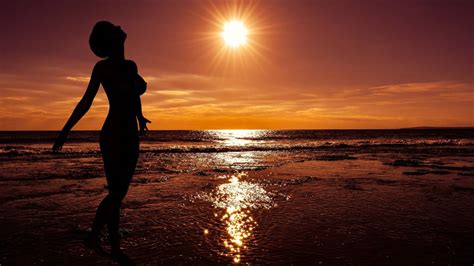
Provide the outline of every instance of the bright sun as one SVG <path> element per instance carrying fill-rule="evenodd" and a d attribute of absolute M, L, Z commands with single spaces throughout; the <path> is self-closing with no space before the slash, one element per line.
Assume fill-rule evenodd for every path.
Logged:
<path fill-rule="evenodd" d="M 248 31 L 244 24 L 240 21 L 236 20 L 232 20 L 225 23 L 223 27 L 223 31 L 221 35 L 226 45 L 232 47 L 238 47 L 246 43 L 247 41 L 247 35 Z"/>

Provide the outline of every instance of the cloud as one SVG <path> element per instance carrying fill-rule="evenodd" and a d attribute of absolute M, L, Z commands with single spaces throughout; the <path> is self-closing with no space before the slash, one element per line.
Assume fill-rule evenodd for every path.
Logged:
<path fill-rule="evenodd" d="M 91 77 L 85 76 L 66 76 L 65 79 L 71 81 L 79 82 L 83 82 L 85 83 L 89 82 L 90 78 Z"/>
<path fill-rule="evenodd" d="M 159 75 L 145 75 L 149 88 L 142 98 L 142 103 L 145 115 L 153 121 L 152 129 L 246 128 L 373 128 L 455 124 L 472 125 L 474 116 L 471 105 L 474 100 L 474 92 L 471 83 L 451 81 L 441 81 L 382 85 L 371 87 L 357 86 L 326 89 L 313 89 L 285 86 L 285 84 L 263 84 L 220 77 L 199 75 L 190 73 L 163 73 Z M 56 75 L 31 78 L 13 75 L 0 75 L 2 90 L 0 97 L 0 129 L 57 129 L 61 128 L 84 93 L 89 78 L 83 75 L 64 75 L 64 70 L 58 71 Z M 108 112 L 108 101 L 101 87 L 90 111 L 75 129 L 99 129 Z M 22 118 L 23 124 L 15 123 Z"/>
<path fill-rule="evenodd" d="M 156 91 L 150 93 L 152 94 L 156 94 L 170 96 L 182 96 L 191 94 L 191 91 L 187 91 L 171 90 L 160 90 Z"/>
<path fill-rule="evenodd" d="M 454 82 L 444 81 L 438 82 L 413 83 L 398 84 L 394 84 L 375 87 L 369 88 L 373 93 L 380 94 L 388 94 L 411 93 L 432 93 L 441 91 L 464 90 L 469 89 L 473 89 L 473 84 L 471 83 Z"/>

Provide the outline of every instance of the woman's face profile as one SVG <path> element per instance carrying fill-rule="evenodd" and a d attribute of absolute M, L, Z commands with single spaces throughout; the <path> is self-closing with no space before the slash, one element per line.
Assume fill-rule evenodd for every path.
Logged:
<path fill-rule="evenodd" d="M 120 26 L 115 26 L 115 28 L 116 28 L 119 39 L 125 41 L 127 36 L 127 35 L 122 29 Z"/>

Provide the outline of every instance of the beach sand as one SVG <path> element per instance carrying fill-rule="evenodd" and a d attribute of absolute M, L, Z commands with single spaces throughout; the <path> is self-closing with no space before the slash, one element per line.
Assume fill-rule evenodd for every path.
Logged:
<path fill-rule="evenodd" d="M 397 149 L 379 149 L 363 153 L 344 148 L 328 153 L 311 153 L 299 156 L 254 151 L 230 152 L 215 154 L 193 154 L 193 161 L 187 158 L 190 154 L 160 154 L 160 165 L 150 163 L 157 158 L 142 153 L 136 174 L 123 205 L 121 222 L 122 244 L 125 252 L 140 265 L 209 264 L 223 264 L 238 263 L 246 264 L 315 265 L 471 265 L 474 258 L 474 155 L 471 148 L 462 150 L 438 146 L 435 152 L 426 153 L 423 149 L 416 152 Z M 107 258 L 101 257 L 84 247 L 83 240 L 91 224 L 97 206 L 107 192 L 100 155 L 79 156 L 59 154 L 50 156 L 48 169 L 55 169 L 54 173 L 38 167 L 38 163 L 16 157 L 4 158 L 0 167 L 3 173 L 0 189 L 0 216 L 1 232 L 0 261 L 1 265 L 52 264 L 114 264 Z M 227 160 L 228 165 L 241 167 L 222 167 L 218 158 Z M 242 167 L 252 160 L 260 162 L 250 167 Z M 20 175 L 21 171 L 34 173 L 27 178 Z M 104 247 L 107 241 L 104 235 Z"/>
<path fill-rule="evenodd" d="M 246 174 L 208 172 L 167 174 L 151 178 L 136 176 L 124 204 L 122 221 L 123 247 L 137 263 L 165 265 L 179 263 L 201 264 L 238 262 L 260 264 L 291 264 L 356 265 L 365 264 L 460 265 L 473 259 L 474 206 L 474 178 L 471 171 L 435 172 L 428 167 L 400 166 L 389 165 L 392 159 L 368 155 L 359 155 L 348 160 L 294 162 L 258 171 L 247 171 Z M 57 179 L 40 181 L 4 182 L 0 193 L 2 230 L 2 264 L 61 264 L 108 263 L 105 259 L 84 248 L 82 241 L 93 218 L 95 208 L 106 193 L 104 177 L 76 180 Z M 232 221 L 222 218 L 228 211 L 226 207 L 240 206 L 236 195 L 251 204 L 231 213 L 244 213 L 253 220 L 237 218 Z M 223 194 L 217 194 L 219 186 L 236 183 L 233 188 Z M 248 184 L 253 184 L 259 188 L 258 195 L 249 195 Z M 243 245 L 232 243 L 236 236 Z M 223 205 L 212 205 L 220 198 Z M 233 236 L 227 230 L 233 226 Z"/>

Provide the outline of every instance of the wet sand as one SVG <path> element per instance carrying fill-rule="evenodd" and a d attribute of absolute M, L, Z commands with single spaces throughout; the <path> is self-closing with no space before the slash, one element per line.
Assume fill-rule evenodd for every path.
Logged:
<path fill-rule="evenodd" d="M 254 169 L 192 168 L 188 171 L 174 171 L 172 166 L 151 173 L 147 170 L 147 158 L 142 156 L 137 173 L 124 203 L 121 224 L 124 250 L 140 265 L 204 264 L 228 264 L 232 263 L 301 265 L 471 265 L 474 259 L 474 156 L 468 151 L 443 157 L 418 153 L 409 155 L 397 152 L 347 153 L 314 156 L 310 159 L 293 159 Z M 93 218 L 97 205 L 106 194 L 105 178 L 101 176 L 80 178 L 90 168 L 101 170 L 100 158 L 90 159 L 85 158 L 78 169 L 70 168 L 66 174 L 60 171 L 71 159 L 57 161 L 58 177 L 23 180 L 2 178 L 0 192 L 0 214 L 1 232 L 0 261 L 2 265 L 24 264 L 112 264 L 108 259 L 100 257 L 84 247 L 82 241 Z M 235 165 L 248 159 L 249 153 L 232 154 Z M 7 163 L 21 168 L 21 162 L 13 160 L 3 164 L 4 171 Z M 82 170 L 78 176 L 66 177 Z"/>

